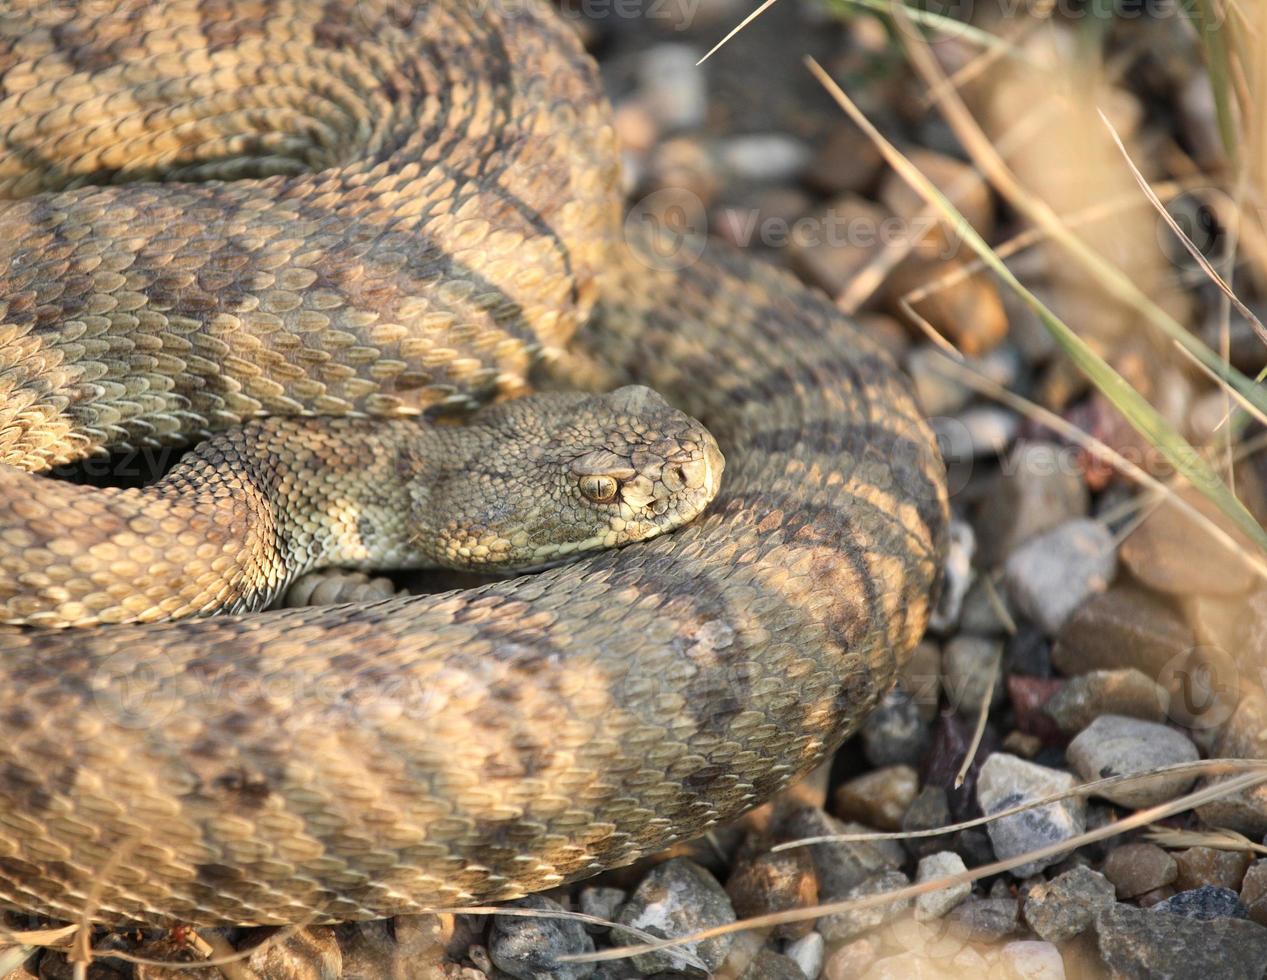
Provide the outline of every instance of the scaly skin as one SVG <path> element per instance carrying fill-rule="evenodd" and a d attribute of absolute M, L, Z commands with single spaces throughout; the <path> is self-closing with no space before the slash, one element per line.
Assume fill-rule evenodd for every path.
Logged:
<path fill-rule="evenodd" d="M 155 484 L 141 489 L 97 489 L 0 468 L 0 623 L 46 627 L 84 627 L 261 610 L 276 601 L 297 578 L 313 570 L 439 568 L 502 574 L 539 568 L 583 553 L 649 539 L 694 520 L 716 494 L 725 463 L 710 433 L 645 387 L 629 386 L 607 394 L 541 393 L 486 409 L 471 425 L 432 425 L 416 419 L 274 418 L 252 422 L 203 442 Z M 590 499 L 581 484 L 593 476 L 610 480 L 612 499 Z"/>
<path fill-rule="evenodd" d="M 781 273 L 713 245 L 693 263 L 641 230 L 621 241 L 611 126 L 591 64 L 542 4 L 391 4 L 139 3 L 98 22 L 63 5 L 14 3 L 0 28 L 0 130 L 6 137 L 0 184 L 20 199 L 0 212 L 0 455 L 31 472 L 114 445 L 160 445 L 196 438 L 258 412 L 397 415 L 524 390 L 524 372 L 541 350 L 554 380 L 591 388 L 646 383 L 711 428 L 728 460 L 722 491 L 705 517 L 672 534 L 532 576 L 444 595 L 163 623 L 52 630 L 0 626 L 0 897 L 19 908 L 75 919 L 87 905 L 99 922 L 228 924 L 339 921 L 514 897 L 630 861 L 757 805 L 837 747 L 888 688 L 926 622 L 944 542 L 947 501 L 933 438 L 892 362 L 825 300 Z M 233 183 L 75 187 L 76 183 L 149 177 L 148 167 L 189 178 L 246 175 Z"/>

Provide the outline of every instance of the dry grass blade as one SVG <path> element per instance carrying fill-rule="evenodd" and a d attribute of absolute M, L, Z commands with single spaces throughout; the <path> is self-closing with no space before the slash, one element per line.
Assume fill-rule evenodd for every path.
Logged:
<path fill-rule="evenodd" d="M 81 927 L 77 924 L 71 924 L 61 927 L 13 932 L 0 931 L 0 937 L 6 943 L 10 942 L 26 946 L 38 947 L 67 946 Z"/>
<path fill-rule="evenodd" d="M 279 929 L 260 942 L 245 949 L 235 950 L 225 941 L 211 934 L 201 937 L 211 948 L 214 955 L 201 961 L 186 963 L 152 959 L 117 950 L 102 950 L 100 955 L 133 964 L 178 971 L 212 968 L 219 968 L 228 980 L 256 980 L 256 973 L 245 966 L 245 961 L 257 952 L 300 932 L 311 924 L 311 919 Z"/>
<path fill-rule="evenodd" d="M 1207 461 L 1133 387 L 1019 281 L 939 190 L 895 148 L 873 125 L 814 59 L 808 58 L 809 69 L 857 125 L 870 137 L 890 164 L 927 202 L 936 204 L 943 220 L 1038 316 L 1070 359 L 1120 411 L 1126 420 L 1158 450 L 1172 467 L 1223 511 L 1260 550 L 1267 554 L 1267 534 L 1235 497 Z M 1217 366 L 1222 363 L 1206 350 Z"/>
<path fill-rule="evenodd" d="M 1144 835 L 1147 839 L 1161 846 L 1176 849 L 1195 847 L 1263 854 L 1267 854 L 1267 846 L 1252 841 L 1240 833 L 1225 829 L 1218 829 L 1207 831 L 1185 831 L 1162 827 L 1149 829 Z"/>
<path fill-rule="evenodd" d="M 203 966 L 214 960 L 218 960 L 217 966 L 226 980 L 258 980 L 256 972 L 246 965 L 244 960 L 225 937 L 216 932 L 209 930 L 203 934 L 195 933 L 191 940 L 193 947 L 203 958 Z M 254 954 L 256 947 L 253 947 L 247 954 Z"/>
<path fill-rule="evenodd" d="M 729 32 L 702 57 L 697 61 L 696 66 L 701 65 L 758 17 L 774 4 L 778 0 L 763 0 L 760 6 L 751 12 L 736 26 Z"/>
<path fill-rule="evenodd" d="M 977 719 L 972 738 L 968 746 L 963 760 L 954 780 L 954 789 L 961 788 L 974 761 L 982 740 L 989 715 L 990 706 L 995 687 L 1002 667 L 1002 650 L 1000 649 L 994 656 L 989 675 L 978 711 Z"/>
<path fill-rule="evenodd" d="M 1008 871 L 1031 861 L 1053 856 L 1151 824 L 1223 796 L 1267 782 L 1267 763 L 1259 762 L 1256 770 L 1137 813 L 1104 826 L 1009 859 L 998 861 L 943 878 L 913 885 L 890 892 L 757 916 L 675 938 L 658 940 L 649 945 L 620 947 L 587 954 L 574 954 L 560 957 L 558 962 L 594 962 L 607 961 L 707 940 L 718 936 L 815 919 L 827 915 L 858 910 L 910 899 L 963 882 L 971 882 Z"/>
<path fill-rule="evenodd" d="M 647 949 L 653 944 L 660 942 L 662 938 L 637 928 L 616 923 L 583 913 L 564 910 L 552 910 L 517 908 L 504 908 L 496 906 L 472 906 L 468 907 L 446 907 L 427 910 L 429 914 L 452 913 L 450 914 L 513 916 L 528 918 L 548 918 L 569 920 L 603 927 L 634 938 L 648 944 Z M 689 950 L 671 948 L 670 953 L 692 968 L 708 973 L 707 966 Z M 570 961 L 567 957 L 561 957 L 560 962 Z M 637 951 L 644 951 L 640 946 Z"/>
<path fill-rule="evenodd" d="M 0 954 L 0 976 L 6 976 L 19 969 L 31 954 L 32 948 L 23 946 L 7 949 Z"/>
<path fill-rule="evenodd" d="M 1169 212 L 1131 158 L 1118 133 L 1102 109 L 1097 109 L 1098 114 L 1105 125 L 1131 173 L 1152 206 L 1207 276 L 1220 290 L 1236 310 L 1248 320 L 1260 338 L 1267 342 L 1267 330 L 1256 315 L 1237 297 L 1231 288 Z"/>

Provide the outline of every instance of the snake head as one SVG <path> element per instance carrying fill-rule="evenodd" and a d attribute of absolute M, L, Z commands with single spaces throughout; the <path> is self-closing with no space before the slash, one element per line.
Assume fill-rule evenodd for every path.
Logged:
<path fill-rule="evenodd" d="M 701 513 L 718 492 L 725 461 L 713 437 L 699 422 L 674 408 L 650 388 L 631 386 L 601 395 L 543 393 L 489 408 L 453 437 L 468 439 L 468 451 L 454 455 L 462 460 L 432 482 L 425 501 L 432 514 L 421 517 L 436 545 L 435 561 L 448 567 L 508 572 L 543 568 L 581 554 L 649 539 L 688 523 Z"/>

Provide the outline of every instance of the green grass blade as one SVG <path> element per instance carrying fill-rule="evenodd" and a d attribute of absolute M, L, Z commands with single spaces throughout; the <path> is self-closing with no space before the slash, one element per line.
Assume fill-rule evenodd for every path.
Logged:
<path fill-rule="evenodd" d="M 1237 158 L 1238 144 L 1231 95 L 1232 91 L 1230 61 L 1225 23 L 1210 0 L 1189 0 L 1183 4 L 1206 53 L 1206 60 L 1215 102 L 1216 118 L 1221 140 L 1230 161 L 1235 162 Z"/>
<path fill-rule="evenodd" d="M 903 4 L 905 11 L 910 20 L 922 26 L 962 38 L 978 45 L 984 49 L 1004 51 L 1014 55 L 1019 53 L 1011 43 L 996 35 L 946 15 Z M 853 13 L 857 8 L 880 14 L 892 23 L 891 0 L 828 0 L 828 7 L 841 14 Z"/>

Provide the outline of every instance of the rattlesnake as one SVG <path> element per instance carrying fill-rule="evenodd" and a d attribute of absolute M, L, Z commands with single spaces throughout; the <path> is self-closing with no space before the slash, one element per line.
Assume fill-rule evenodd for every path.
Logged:
<path fill-rule="evenodd" d="M 654 226 L 621 222 L 614 133 L 593 66 L 567 25 L 536 0 L 397 2 L 390 0 L 120 0 L 108 4 L 7 0 L 0 20 L 0 461 L 31 473 L 113 449 L 175 447 L 262 415 L 396 417 L 462 410 L 542 384 L 601 389 L 645 383 L 710 426 L 728 461 L 722 491 L 704 517 L 672 534 L 533 575 L 429 597 L 82 629 L 0 628 L 0 899 L 23 910 L 108 923 L 231 924 L 338 921 L 514 897 L 632 860 L 751 808 L 830 753 L 885 692 L 925 625 L 943 546 L 947 504 L 936 446 L 892 361 L 828 302 L 774 269 L 710 243 L 702 255 Z M 31 547 L 22 526 L 0 528 L 4 547 Z"/>

